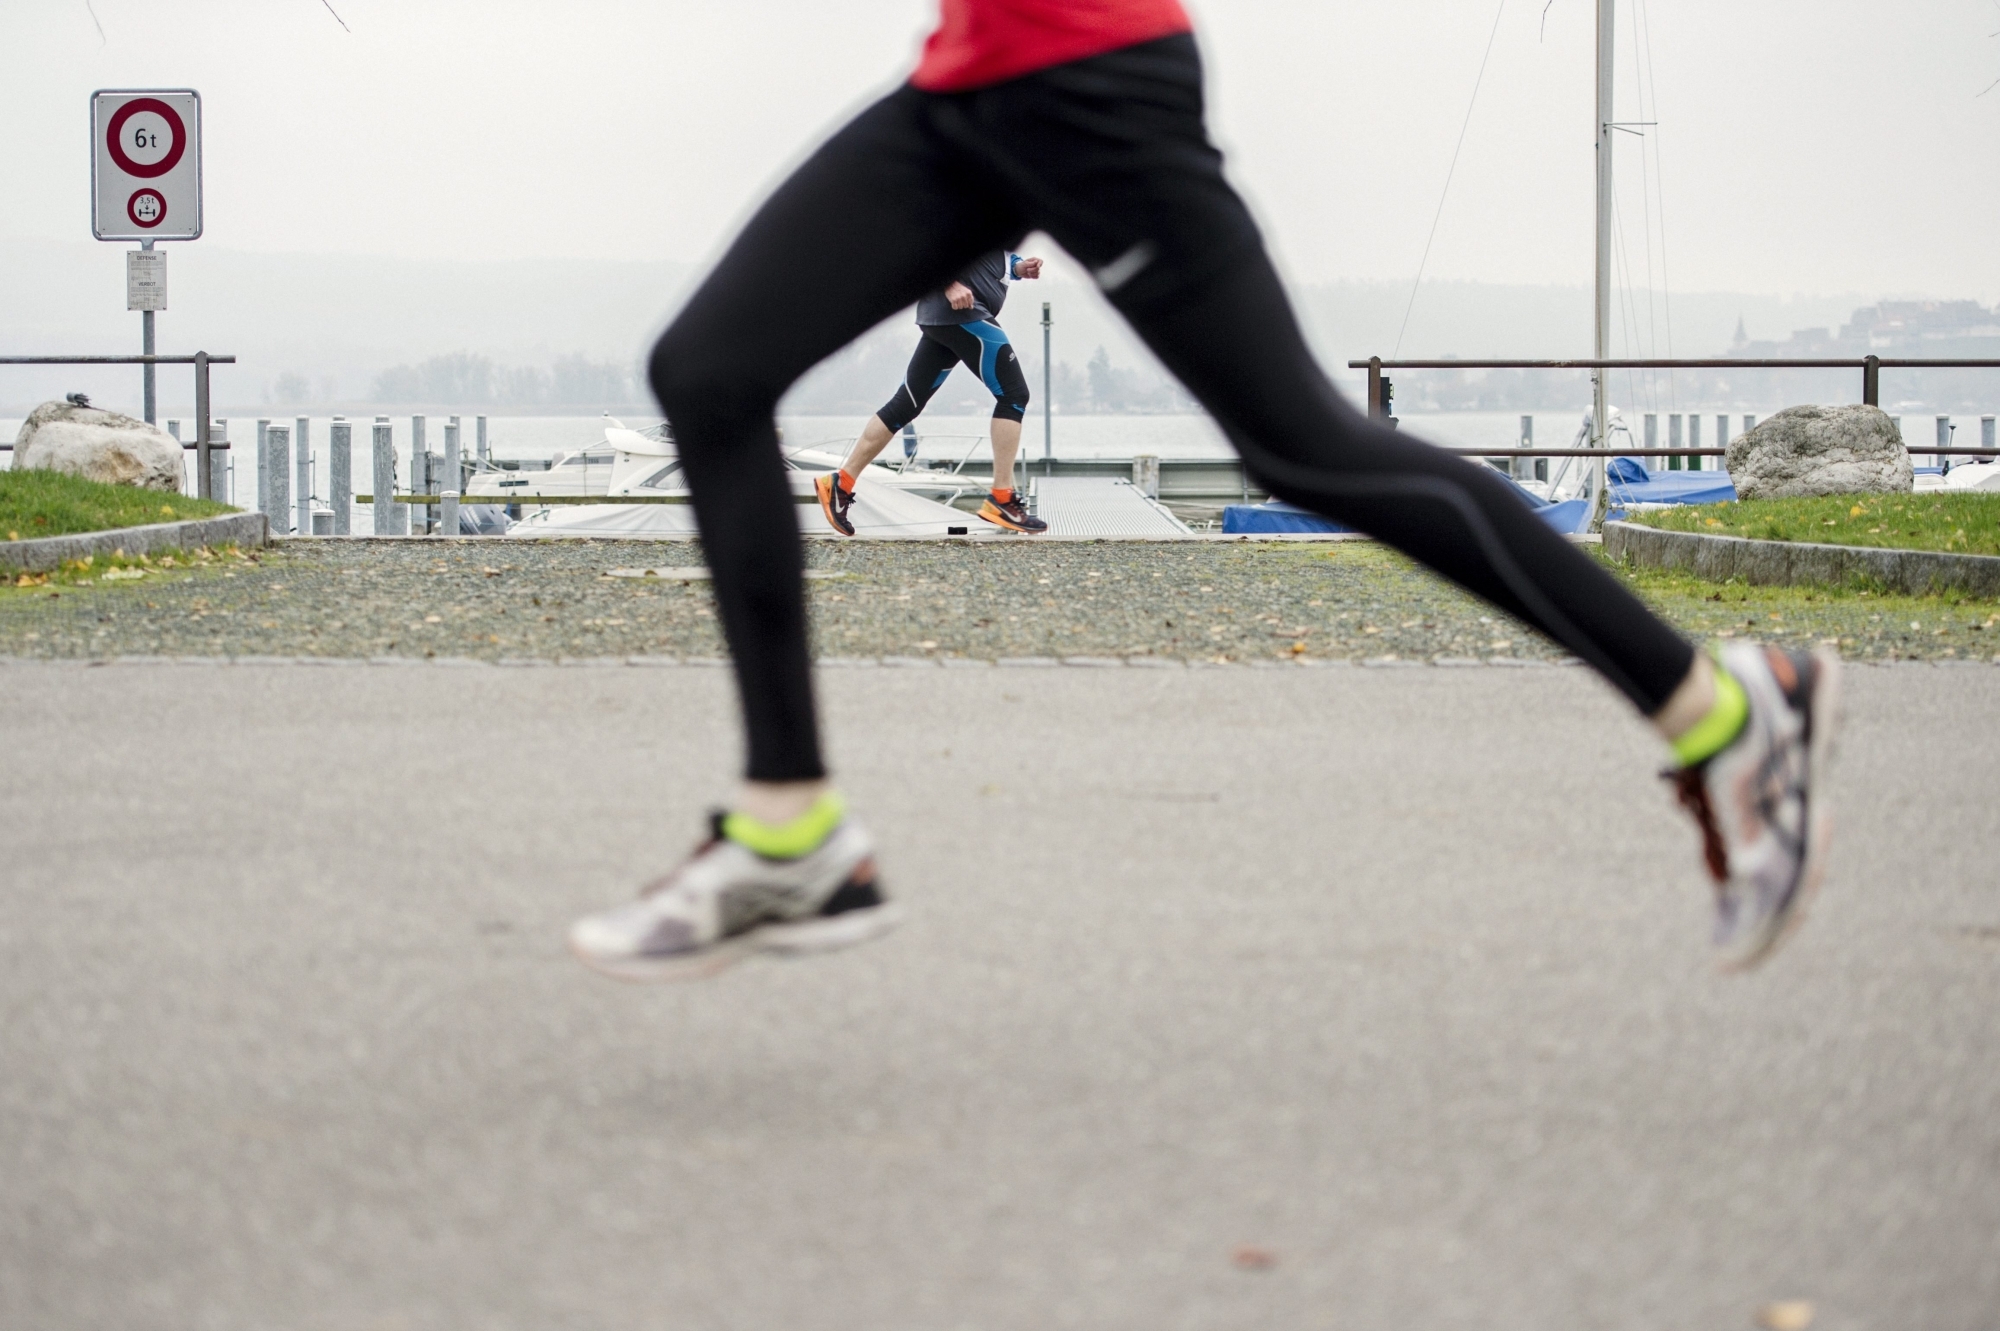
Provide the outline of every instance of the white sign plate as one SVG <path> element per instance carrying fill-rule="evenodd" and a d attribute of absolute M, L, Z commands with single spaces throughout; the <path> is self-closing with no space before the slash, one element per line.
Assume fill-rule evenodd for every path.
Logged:
<path fill-rule="evenodd" d="M 127 252 L 127 287 L 128 311 L 163 311 L 167 309 L 167 253 L 162 250 L 136 250 Z"/>
<path fill-rule="evenodd" d="M 200 98 L 193 90 L 105 90 L 92 94 L 93 233 L 100 240 L 193 240 L 201 235 Z"/>

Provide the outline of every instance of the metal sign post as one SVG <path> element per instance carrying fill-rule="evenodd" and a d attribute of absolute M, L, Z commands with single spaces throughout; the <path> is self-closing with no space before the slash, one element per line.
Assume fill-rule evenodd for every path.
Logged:
<path fill-rule="evenodd" d="M 91 97 L 93 234 L 100 240 L 139 240 L 142 250 L 127 253 L 127 309 L 141 312 L 143 355 L 155 355 L 155 312 L 166 309 L 166 254 L 153 249 L 157 240 L 194 240 L 202 233 L 200 94 L 185 90 L 100 90 Z M 143 368 L 144 420 L 156 422 L 156 369 L 150 361 Z"/>

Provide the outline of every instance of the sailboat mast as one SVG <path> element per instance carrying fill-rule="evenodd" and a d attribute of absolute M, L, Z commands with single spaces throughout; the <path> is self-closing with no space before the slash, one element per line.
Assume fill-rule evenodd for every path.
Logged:
<path fill-rule="evenodd" d="M 1596 135 L 1595 283 L 1595 323 L 1594 358 L 1608 359 L 1610 347 L 1612 272 L 1611 228 L 1613 207 L 1614 35 L 1615 0 L 1597 0 Z M 1601 368 L 1593 373 L 1594 405 L 1594 447 L 1609 446 L 1607 373 Z M 1598 479 L 1598 493 L 1602 496 L 1604 465 L 1600 460 L 1594 464 Z"/>

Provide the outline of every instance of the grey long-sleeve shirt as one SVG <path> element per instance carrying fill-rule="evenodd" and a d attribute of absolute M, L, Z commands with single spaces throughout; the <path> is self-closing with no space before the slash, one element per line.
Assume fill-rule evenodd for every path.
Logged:
<path fill-rule="evenodd" d="M 952 309 L 942 290 L 926 295 L 917 304 L 916 321 L 918 325 L 960 325 L 996 318 L 1007 296 L 1007 281 L 1019 256 L 997 249 L 976 261 L 956 278 L 974 293 L 974 305 L 964 310 Z"/>

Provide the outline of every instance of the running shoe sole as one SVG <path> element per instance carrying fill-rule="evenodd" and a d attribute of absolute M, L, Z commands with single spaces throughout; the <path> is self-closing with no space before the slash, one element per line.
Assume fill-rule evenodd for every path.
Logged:
<path fill-rule="evenodd" d="M 711 977 L 760 952 L 782 957 L 800 957 L 836 951 L 866 943 L 890 933 L 904 921 L 900 902 L 886 901 L 880 905 L 845 911 L 835 915 L 766 923 L 696 951 L 660 958 L 641 957 L 612 959 L 593 957 L 571 946 L 572 953 L 590 970 L 626 982 L 649 983 L 697 980 Z"/>
<path fill-rule="evenodd" d="M 1796 884 L 1788 900 L 1775 915 L 1762 943 L 1753 952 L 1718 963 L 1721 970 L 1735 974 L 1755 968 L 1780 948 L 1805 921 L 1821 887 L 1834 820 L 1822 787 L 1832 760 L 1842 701 L 1841 665 L 1837 654 L 1822 648 L 1811 654 L 1816 667 L 1814 682 L 1808 697 L 1812 733 L 1808 742 L 1809 785 L 1805 850 Z"/>

